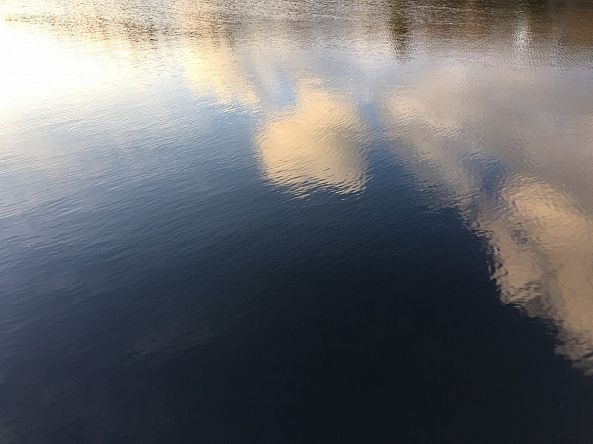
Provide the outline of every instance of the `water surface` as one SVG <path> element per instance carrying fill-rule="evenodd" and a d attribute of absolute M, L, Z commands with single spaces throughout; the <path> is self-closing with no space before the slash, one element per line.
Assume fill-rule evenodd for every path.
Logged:
<path fill-rule="evenodd" d="M 0 242 L 0 441 L 5 442 L 240 442 L 451 442 L 590 443 L 593 439 L 593 6 L 587 1 L 339 0 L 117 0 L 0 1 Z"/>

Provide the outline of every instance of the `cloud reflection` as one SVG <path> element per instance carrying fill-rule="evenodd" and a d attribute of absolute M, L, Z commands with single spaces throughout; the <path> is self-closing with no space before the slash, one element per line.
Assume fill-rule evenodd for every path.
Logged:
<path fill-rule="evenodd" d="M 364 133 L 364 125 L 352 101 L 345 97 L 304 83 L 298 90 L 296 106 L 291 109 L 270 114 L 266 117 L 266 121 L 257 138 L 257 145 L 264 173 L 267 179 L 276 184 L 287 187 L 296 193 L 301 194 L 319 187 L 327 187 L 342 193 L 360 192 L 364 187 L 366 163 L 362 140 Z"/>
<path fill-rule="evenodd" d="M 502 192 L 504 208 L 498 218 L 479 221 L 487 230 L 496 264 L 495 278 L 500 288 L 503 302 L 521 305 L 531 316 L 542 316 L 554 320 L 559 328 L 561 339 L 559 350 L 573 360 L 588 373 L 593 373 L 593 271 L 593 218 L 581 210 L 568 195 L 552 185 L 532 179 L 523 178 L 509 183 Z"/>
<path fill-rule="evenodd" d="M 492 252 L 494 268 L 493 277 L 500 289 L 502 302 L 521 306 L 531 316 L 543 317 L 554 322 L 559 332 L 559 351 L 587 373 L 593 373 L 593 222 L 590 199 L 593 182 L 582 167 L 591 161 L 591 127 L 589 123 L 593 112 L 590 90 L 582 90 L 579 97 L 566 94 L 570 80 L 560 80 L 551 72 L 514 71 L 506 68 L 488 69 L 459 64 L 440 68 L 416 81 L 413 87 L 385 99 L 385 117 L 392 137 L 402 143 L 398 152 L 421 179 L 440 186 L 446 199 L 458 206 L 470 226 L 483 236 Z M 567 106 L 572 110 L 570 131 L 562 131 Z M 539 91 L 547 91 L 543 98 Z"/>
<path fill-rule="evenodd" d="M 236 104 L 249 107 L 257 105 L 259 100 L 254 87 L 250 82 L 241 66 L 233 47 L 223 40 L 201 39 L 197 41 L 188 41 L 181 51 L 181 59 L 189 88 L 196 97 L 214 96 L 217 102 L 229 106 Z"/>
<path fill-rule="evenodd" d="M 137 56 L 131 49 L 135 44 L 148 51 L 147 38 L 166 36 L 171 28 L 182 34 L 167 71 L 180 71 L 194 97 L 212 97 L 216 103 L 232 108 L 238 106 L 258 113 L 261 123 L 254 128 L 255 149 L 265 179 L 300 196 L 321 187 L 345 194 L 363 191 L 367 177 L 365 136 L 369 125 L 359 108 L 369 101 L 378 102 L 390 137 L 400 142 L 397 154 L 425 181 L 440 184 L 446 198 L 453 198 L 468 221 L 489 243 L 495 263 L 494 278 L 500 288 L 502 301 L 522 306 L 529 314 L 553 319 L 560 331 L 562 352 L 589 369 L 587 354 L 593 347 L 593 290 L 591 282 L 591 224 L 593 183 L 590 179 L 591 141 L 593 137 L 593 95 L 586 76 L 575 71 L 560 78 L 552 68 L 560 61 L 567 64 L 565 44 L 572 48 L 571 57 L 590 47 L 589 16 L 576 6 L 552 13 L 544 7 L 500 11 L 489 2 L 475 2 L 443 11 L 447 20 L 431 20 L 424 15 L 431 9 L 415 8 L 408 2 L 398 2 L 383 24 L 384 11 L 356 10 L 372 27 L 352 23 L 339 29 L 323 25 L 320 16 L 297 9 L 265 28 L 274 38 L 273 45 L 261 40 L 268 35 L 232 8 L 223 16 L 218 9 L 178 2 L 178 14 L 149 23 L 141 13 L 135 17 L 142 26 L 121 25 L 119 20 L 106 20 L 112 28 L 102 41 L 96 27 L 68 39 L 59 33 L 22 31 L 18 23 L 0 22 L 0 32 L 8 53 L 18 55 L 2 73 L 3 110 L 22 107 L 24 98 L 52 98 L 59 95 L 131 89 L 142 76 L 134 69 Z M 319 41 L 314 52 L 299 46 L 299 36 L 314 33 L 353 43 L 363 50 L 350 52 L 343 47 L 329 51 L 340 63 L 334 66 Z M 396 60 L 390 62 L 377 35 L 389 31 Z M 499 30 L 501 13 L 506 14 L 504 36 Z M 413 77 L 402 75 L 401 64 L 405 62 Z M 536 62 L 545 66 L 536 72 L 529 68 Z M 541 43 L 556 51 L 539 52 Z M 283 2 L 276 7 L 283 11 L 289 4 Z M 304 14 L 310 21 L 293 20 Z M 247 43 L 243 31 L 254 40 Z M 285 97 L 295 94 L 290 104 Z"/>
<path fill-rule="evenodd" d="M 140 428 L 147 441 L 158 439 L 153 431 L 168 421 L 169 441 L 181 416 L 147 395 L 157 379 L 137 380 L 152 364 L 192 356 L 201 362 L 212 361 L 194 351 L 224 337 L 222 330 L 236 327 L 236 300 L 261 291 L 233 260 L 237 232 L 216 222 L 192 225 L 193 221 L 217 215 L 200 201 L 222 183 L 212 179 L 247 173 L 235 164 L 237 150 L 252 147 L 266 182 L 300 196 L 322 188 L 339 194 L 362 193 L 368 180 L 368 141 L 383 137 L 377 129 L 383 122 L 395 155 L 449 205 L 454 205 L 487 244 L 502 302 L 553 322 L 559 335 L 558 350 L 586 372 L 593 373 L 593 182 L 593 90 L 591 82 L 591 7 L 585 2 L 518 2 L 510 7 L 495 1 L 349 1 L 306 2 L 261 0 L 133 0 L 129 1 L 9 0 L 0 2 L 0 46 L 3 56 L 0 74 L 0 132 L 3 138 L 1 197 L 5 239 L 3 297 L 0 442 L 45 440 L 54 423 L 87 432 L 81 435 L 101 443 Z M 244 273 L 251 291 L 217 282 L 205 266 L 191 295 L 163 297 L 186 288 L 177 272 L 195 273 L 209 234 L 224 260 L 202 259 L 221 271 L 221 282 Z M 226 157 L 228 169 L 208 155 L 225 149 L 229 122 L 247 130 L 237 133 L 238 149 Z M 114 386 L 105 365 L 111 365 L 128 377 L 119 388 L 133 390 L 126 400 Z M 86 411 L 95 413 L 91 424 L 67 423 Z M 71 379 L 72 363 L 83 362 L 82 378 Z M 250 270 L 266 281 L 276 270 Z M 140 292 L 154 283 L 155 300 Z M 235 196 L 235 189 L 221 187 L 219 196 Z M 212 399 L 224 399 L 214 386 Z M 203 297 L 211 284 L 213 298 Z M 147 420 L 138 427 L 138 414 Z M 230 200 L 233 207 L 247 206 Z"/>

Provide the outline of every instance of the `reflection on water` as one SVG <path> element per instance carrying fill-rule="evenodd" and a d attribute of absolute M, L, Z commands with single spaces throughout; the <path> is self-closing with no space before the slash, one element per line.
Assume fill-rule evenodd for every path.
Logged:
<path fill-rule="evenodd" d="M 355 192 L 363 189 L 365 164 L 361 143 L 361 136 L 364 130 L 362 122 L 354 106 L 346 99 L 304 84 L 298 92 L 296 109 L 285 112 L 279 112 L 267 117 L 268 121 L 259 135 L 258 147 L 261 152 L 261 160 L 265 176 L 277 184 L 292 187 L 296 193 L 325 186 L 332 187 L 341 192 Z"/>
<path fill-rule="evenodd" d="M 463 66 L 449 67 L 430 74 L 407 92 L 386 99 L 385 109 L 395 137 L 400 137 L 412 148 L 410 163 L 425 179 L 441 185 L 464 213 L 468 223 L 482 233 L 492 252 L 495 269 L 494 277 L 500 287 L 503 302 L 523 306 L 530 315 L 546 317 L 556 322 L 561 336 L 559 349 L 588 372 L 592 370 L 589 353 L 593 348 L 591 333 L 593 311 L 587 308 L 593 300 L 591 225 L 593 185 L 588 171 L 593 158 L 591 118 L 593 114 L 593 92 L 590 87 L 576 92 L 573 85 L 587 83 L 589 72 L 574 73 L 572 77 L 559 75 L 543 68 L 536 74 L 520 72 L 503 67 L 494 70 Z M 544 98 L 535 91 L 546 91 Z"/>
<path fill-rule="evenodd" d="M 258 104 L 258 98 L 254 87 L 246 76 L 237 58 L 229 44 L 221 40 L 205 40 L 198 46 L 193 43 L 182 49 L 182 59 L 188 85 L 196 97 L 201 97 L 213 95 L 218 103 L 232 106 L 235 102 L 244 107 L 254 106 Z"/>
<path fill-rule="evenodd" d="M 134 87 L 135 74 L 133 70 L 132 55 L 129 48 L 113 48 L 107 43 L 100 41 L 63 41 L 54 35 L 7 21 L 0 21 L 0 49 L 3 55 L 3 68 L 0 74 L 0 94 L 2 98 L 2 114 L 9 117 L 8 113 L 19 113 L 31 107 L 45 105 L 48 101 L 61 99 L 78 95 L 95 95 L 102 92 L 108 92 L 114 83 L 125 84 Z M 114 55 L 109 49 L 116 50 Z"/>
<path fill-rule="evenodd" d="M 495 278 L 500 286 L 502 301 L 517 304 L 525 308 L 529 315 L 548 317 L 558 324 L 560 336 L 559 351 L 575 361 L 578 366 L 588 373 L 593 371 L 591 356 L 593 343 L 593 218 L 578 207 L 567 194 L 556 187 L 533 178 L 519 178 L 508 184 L 502 192 L 504 211 L 494 220 L 481 222 L 484 229 L 488 230 L 497 267 Z"/>
<path fill-rule="evenodd" d="M 402 440 L 435 442 L 423 420 L 444 416 L 453 437 L 462 427 L 468 442 L 501 441 L 543 442 L 510 426 L 494 411 L 520 415 L 525 424 L 547 423 L 538 436 L 553 442 L 586 442 L 591 438 L 590 385 L 593 361 L 593 7 L 586 1 L 305 1 L 231 0 L 27 1 L 0 2 L 0 167 L 0 227 L 2 234 L 0 335 L 0 442 L 32 442 L 187 439 L 189 429 L 208 442 L 280 442 L 295 426 L 288 418 L 304 418 L 295 440 L 386 440 L 390 424 L 402 422 Z M 529 370 L 547 381 L 563 381 L 567 395 L 517 377 L 527 360 L 540 366 Z M 544 326 L 534 334 L 521 330 L 481 333 L 482 325 L 517 325 L 516 315 L 527 314 L 518 324 Z M 511 409 L 504 391 L 521 392 L 525 403 Z M 480 276 L 476 256 L 490 267 L 490 276 Z M 497 294 L 494 308 L 488 305 L 490 287 Z"/>

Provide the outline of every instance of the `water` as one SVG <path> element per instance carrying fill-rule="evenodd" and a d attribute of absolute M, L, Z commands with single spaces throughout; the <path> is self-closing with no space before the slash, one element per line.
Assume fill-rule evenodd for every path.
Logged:
<path fill-rule="evenodd" d="M 34 443 L 172 442 L 237 443 L 318 442 L 586 443 L 593 442 L 593 6 L 587 1 L 537 1 L 173 0 L 5 0 L 0 3 L 0 242 L 0 441 Z"/>

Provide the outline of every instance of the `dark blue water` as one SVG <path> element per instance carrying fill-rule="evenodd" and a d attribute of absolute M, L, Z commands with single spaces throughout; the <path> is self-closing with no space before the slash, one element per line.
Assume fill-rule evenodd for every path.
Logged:
<path fill-rule="evenodd" d="M 589 443 L 593 441 L 593 7 L 586 1 L 319 1 L 215 0 L 29 1 L 6 0 L 0 3 L 0 235 L 0 443 L 202 442 L 207 443 L 440 443 Z"/>

